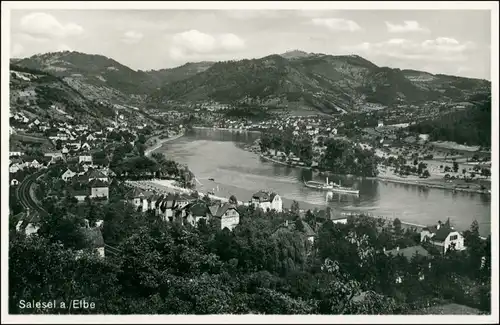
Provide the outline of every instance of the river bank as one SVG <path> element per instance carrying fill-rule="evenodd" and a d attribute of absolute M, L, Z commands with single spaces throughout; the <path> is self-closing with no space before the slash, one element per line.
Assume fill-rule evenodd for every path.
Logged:
<path fill-rule="evenodd" d="M 261 133 L 261 131 L 244 129 L 236 128 L 225 128 L 209 127 L 193 126 L 193 129 L 204 130 L 208 130 L 227 131 L 236 132 L 255 133 Z"/>
<path fill-rule="evenodd" d="M 370 177 L 366 177 L 347 175 L 348 177 L 371 179 L 385 182 L 389 182 L 408 185 L 419 186 L 427 188 L 435 188 L 452 191 L 456 191 L 472 193 L 485 194 L 491 194 L 490 190 L 477 188 L 479 184 L 467 184 L 467 186 L 472 186 L 477 187 L 475 188 L 459 187 L 453 182 L 449 183 L 444 179 L 421 180 L 411 179 L 403 179 L 396 175 L 390 175 L 386 173 L 384 176 Z M 291 163 L 286 163 L 266 156 L 262 154 L 258 154 L 261 158 L 271 162 L 285 166 L 303 169 L 307 170 L 311 170 L 313 168 L 306 166 L 302 166 Z M 329 174 L 328 171 L 324 173 Z"/>
<path fill-rule="evenodd" d="M 212 200 L 219 201 L 226 203 L 229 202 L 229 198 L 223 197 L 218 196 L 189 189 L 181 187 L 175 185 L 175 180 L 168 180 L 154 179 L 150 181 L 127 181 L 127 184 L 143 189 L 152 191 L 163 194 L 167 194 L 172 192 L 172 191 L 189 195 L 191 195 L 197 192 L 200 198 L 206 196 Z M 242 201 L 238 201 L 238 205 L 248 205 L 248 203 Z"/>
<path fill-rule="evenodd" d="M 161 148 L 164 143 L 172 141 L 181 138 L 183 135 L 184 137 L 184 132 L 182 132 L 172 137 L 167 138 L 163 139 L 158 139 L 158 141 L 153 145 L 149 147 L 145 150 L 144 155 L 147 156 L 157 149 Z"/>

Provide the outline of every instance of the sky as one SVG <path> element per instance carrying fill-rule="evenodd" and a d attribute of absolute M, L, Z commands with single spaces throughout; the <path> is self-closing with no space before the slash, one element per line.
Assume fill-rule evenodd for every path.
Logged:
<path fill-rule="evenodd" d="M 136 70 L 171 68 L 188 62 L 233 60 L 261 57 L 297 49 L 309 52 L 337 55 L 357 54 L 380 66 L 417 70 L 490 80 L 491 32 L 490 11 L 486 10 L 52 10 L 43 9 L 39 10 L 11 10 L 11 57 L 26 57 L 39 53 L 67 50 L 104 55 Z"/>

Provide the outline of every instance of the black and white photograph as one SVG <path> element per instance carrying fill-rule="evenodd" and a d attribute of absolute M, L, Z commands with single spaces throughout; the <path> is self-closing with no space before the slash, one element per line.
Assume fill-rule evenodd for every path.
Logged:
<path fill-rule="evenodd" d="M 209 323 L 354 323 L 498 323 L 498 1 L 426 2 L 165 2 L 83 1 L 41 2 L 2 1 L 2 205 L 2 322 Z"/>

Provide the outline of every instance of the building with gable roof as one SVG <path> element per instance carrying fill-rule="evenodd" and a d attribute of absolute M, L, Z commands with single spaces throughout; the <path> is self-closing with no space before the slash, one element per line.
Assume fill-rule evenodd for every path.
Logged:
<path fill-rule="evenodd" d="M 463 250 L 466 248 L 464 244 L 464 239 L 463 235 L 447 223 L 444 224 L 439 221 L 437 225 L 427 227 L 423 228 L 420 234 L 421 242 L 428 242 L 436 246 L 444 254 L 453 246 L 455 250 Z"/>
<path fill-rule="evenodd" d="M 254 205 L 255 208 L 260 208 L 265 211 L 270 210 L 274 210 L 281 213 L 283 209 L 281 197 L 277 194 L 262 190 L 252 195 L 251 199 L 250 204 Z"/>
<path fill-rule="evenodd" d="M 239 223 L 240 219 L 240 215 L 235 206 L 229 203 L 220 204 L 214 205 L 210 207 L 210 211 L 213 218 L 217 220 L 220 225 L 220 229 L 228 228 L 231 232 Z"/>

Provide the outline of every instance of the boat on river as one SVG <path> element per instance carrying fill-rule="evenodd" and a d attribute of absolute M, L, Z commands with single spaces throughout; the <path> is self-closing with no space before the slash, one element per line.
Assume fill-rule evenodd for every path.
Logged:
<path fill-rule="evenodd" d="M 305 186 L 309 188 L 312 188 L 321 190 L 325 190 L 331 192 L 350 194 L 359 195 L 359 190 L 352 188 L 348 187 L 344 187 L 339 184 L 337 184 L 333 182 L 328 182 L 328 178 L 327 178 L 325 183 L 318 182 L 314 181 L 310 181 L 304 182 Z"/>
<path fill-rule="evenodd" d="M 333 183 L 329 184 L 328 179 L 327 177 L 326 183 L 324 183 L 313 181 L 304 181 L 304 184 L 306 187 L 321 190 L 325 190 L 330 191 L 332 190 L 334 186 Z"/>

